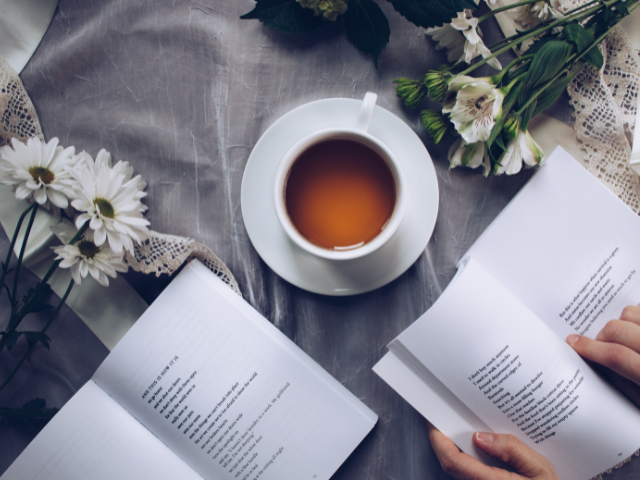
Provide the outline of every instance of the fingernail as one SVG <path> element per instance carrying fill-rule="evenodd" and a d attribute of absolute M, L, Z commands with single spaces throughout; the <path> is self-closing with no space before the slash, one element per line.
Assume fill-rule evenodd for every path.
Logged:
<path fill-rule="evenodd" d="M 578 340 L 580 337 L 580 336 L 575 334 L 571 334 L 566 338 L 566 342 L 570 345 L 574 345 Z"/>
<path fill-rule="evenodd" d="M 494 436 L 492 433 L 480 432 L 476 432 L 476 438 L 479 442 L 487 445 L 491 445 L 492 444 L 494 440 Z"/>

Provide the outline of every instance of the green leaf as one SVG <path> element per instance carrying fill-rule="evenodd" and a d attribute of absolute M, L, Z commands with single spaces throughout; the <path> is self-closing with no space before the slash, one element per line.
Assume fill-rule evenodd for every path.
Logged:
<path fill-rule="evenodd" d="M 579 24 L 569 24 L 563 30 L 563 34 L 567 40 L 575 44 L 577 49 L 577 53 L 581 54 L 589 47 L 593 44 L 595 40 L 592 34 L 581 25 Z M 592 65 L 598 70 L 603 67 L 604 60 L 602 55 L 598 48 L 594 46 L 581 58 Z"/>
<path fill-rule="evenodd" d="M 518 96 L 519 91 L 522 87 L 522 83 L 516 83 L 507 94 L 504 99 L 502 107 L 502 118 L 506 118 L 514 103 Z"/>
<path fill-rule="evenodd" d="M 582 70 L 582 66 L 578 65 L 571 74 L 558 79 L 553 83 L 538 97 L 536 107 L 533 113 L 533 117 L 541 113 L 554 103 L 563 92 L 572 79 Z"/>
<path fill-rule="evenodd" d="M 22 333 L 15 331 L 13 331 L 8 334 L 6 334 L 7 339 L 6 346 L 8 350 L 12 350 L 12 349 L 15 345 L 21 334 Z"/>
<path fill-rule="evenodd" d="M 533 115 L 534 110 L 535 111 L 537 103 L 537 99 L 536 99 L 522 112 L 521 117 L 521 122 L 520 126 L 521 130 L 526 131 L 529 122 Z"/>
<path fill-rule="evenodd" d="M 46 283 L 35 298 L 34 296 L 31 304 L 28 309 L 24 311 L 24 315 L 31 313 L 39 312 L 53 308 L 53 306 L 46 303 L 45 302 L 47 298 L 52 291 L 50 285 Z M 22 303 L 26 305 L 28 302 L 29 298 L 33 296 L 37 289 L 37 284 L 35 288 L 30 288 L 27 293 L 22 299 Z"/>
<path fill-rule="evenodd" d="M 520 98 L 523 104 L 529 100 L 532 94 L 564 69 L 566 68 L 565 63 L 571 54 L 573 49 L 573 45 L 565 41 L 557 40 L 544 43 L 536 54 L 532 61 L 527 75 L 520 93 Z"/>
<path fill-rule="evenodd" d="M 496 123 L 492 129 L 489 137 L 487 141 L 487 148 L 491 148 L 494 142 L 501 132 L 504 124 L 503 120 L 500 120 L 500 121 Z"/>
<path fill-rule="evenodd" d="M 43 332 L 38 332 L 35 331 L 31 332 L 21 332 L 25 337 L 30 348 L 34 346 L 38 342 L 42 343 L 45 348 L 50 349 L 50 344 L 49 346 L 50 338 Z"/>
<path fill-rule="evenodd" d="M 372 0 L 348 0 L 348 8 L 344 16 L 344 21 L 347 35 L 350 41 L 360 50 L 366 54 L 372 55 L 374 59 L 376 67 L 378 58 L 381 52 L 389 42 L 390 30 L 388 19 L 378 5 Z"/>
<path fill-rule="evenodd" d="M 506 151 L 506 147 L 504 143 L 503 139 L 501 135 L 498 135 L 496 138 L 495 143 L 504 151 Z"/>
<path fill-rule="evenodd" d="M 570 24 L 565 26 L 562 32 L 565 38 L 576 45 L 578 54 L 582 53 L 588 47 L 593 43 L 594 39 L 592 35 L 580 24 Z"/>
<path fill-rule="evenodd" d="M 0 408 L 0 422 L 10 426 L 16 426 L 31 425 L 42 428 L 57 413 L 58 409 L 54 408 L 46 408 L 46 403 L 44 399 L 36 398 L 24 404 L 23 407 L 15 409 L 7 408 Z"/>
<path fill-rule="evenodd" d="M 256 5 L 254 9 L 239 18 L 244 19 L 259 19 L 264 25 L 276 30 L 288 34 L 292 34 L 308 32 L 316 29 L 328 23 L 322 16 L 315 16 L 311 9 L 304 8 L 295 0 L 256 0 Z"/>
<path fill-rule="evenodd" d="M 467 9 L 478 10 L 478 6 L 473 1 L 461 0 L 388 0 L 398 12 L 408 20 L 420 27 L 427 28 L 441 26 L 446 23 L 450 23 L 451 19 L 457 16 L 457 13 Z"/>
<path fill-rule="evenodd" d="M 598 71 L 602 68 L 604 64 L 604 60 L 602 55 L 600 51 L 597 47 L 593 47 L 585 54 L 580 59 L 594 66 Z"/>

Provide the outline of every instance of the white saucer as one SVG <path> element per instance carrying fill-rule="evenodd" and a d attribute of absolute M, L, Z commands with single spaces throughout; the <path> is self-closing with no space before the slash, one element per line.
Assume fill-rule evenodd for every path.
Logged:
<path fill-rule="evenodd" d="M 303 105 L 289 112 L 275 122 L 261 137 L 252 151 L 244 172 L 241 190 L 241 205 L 244 222 L 250 239 L 262 259 L 281 277 L 300 288 L 320 294 L 340 296 L 364 293 L 385 285 L 404 273 L 417 259 L 426 247 L 433 231 L 437 215 L 439 198 L 436 173 L 431 158 L 421 140 L 405 122 L 385 109 L 376 106 L 367 132 L 385 143 L 397 158 L 403 170 L 407 186 L 407 205 L 401 225 L 388 242 L 368 256 L 348 261 L 333 261 L 315 257 L 300 248 L 290 240 L 277 219 L 273 198 L 273 191 L 276 171 L 280 162 L 289 149 L 299 140 L 316 130 L 333 127 L 352 127 L 362 106 L 362 100 L 346 99 L 326 99 Z"/>

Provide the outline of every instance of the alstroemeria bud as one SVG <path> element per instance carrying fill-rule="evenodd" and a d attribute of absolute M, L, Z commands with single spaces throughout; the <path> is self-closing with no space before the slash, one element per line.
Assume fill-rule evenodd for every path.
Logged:
<path fill-rule="evenodd" d="M 429 109 L 420 111 L 420 117 L 423 125 L 434 142 L 438 144 L 451 124 L 447 118 L 445 118 L 441 111 L 433 110 L 427 110 Z"/>
<path fill-rule="evenodd" d="M 441 71 L 437 71 L 431 70 L 426 74 L 423 82 L 428 91 L 429 96 L 432 100 L 437 101 L 441 100 L 445 95 L 449 89 L 448 82 L 452 75 Z"/>
<path fill-rule="evenodd" d="M 520 124 L 520 117 L 514 114 L 510 114 L 505 121 L 503 126 L 503 130 L 507 136 L 507 141 L 511 140 L 517 136 Z"/>
<path fill-rule="evenodd" d="M 405 105 L 411 108 L 415 108 L 427 93 L 427 89 L 423 83 L 419 81 L 405 78 L 399 78 L 393 81 L 398 84 L 396 91 L 398 96 L 404 101 Z"/>

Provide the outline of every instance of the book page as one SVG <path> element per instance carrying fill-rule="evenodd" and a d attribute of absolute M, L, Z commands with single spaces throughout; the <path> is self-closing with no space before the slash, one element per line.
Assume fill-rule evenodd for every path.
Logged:
<path fill-rule="evenodd" d="M 640 234 L 640 218 L 617 198 L 603 185 L 559 147 L 549 158 L 546 164 L 539 170 L 471 248 L 468 253 L 556 332 L 562 339 L 571 333 L 577 333 L 594 338 L 609 320 L 617 319 L 625 306 L 640 303 L 640 250 L 637 245 Z"/>
<path fill-rule="evenodd" d="M 89 380 L 53 418 L 4 474 L 2 480 L 100 480 L 202 480 L 201 476 L 195 472 L 93 382 Z"/>
<path fill-rule="evenodd" d="M 611 467 L 634 452 L 640 445 L 640 411 L 618 392 L 594 373 L 583 360 L 501 284 L 472 259 L 431 309 L 390 344 L 391 351 L 399 357 L 410 355 L 430 371 L 460 400 L 495 432 L 513 434 L 549 459 L 562 479 L 587 479 Z"/>
<path fill-rule="evenodd" d="M 404 364 L 393 352 L 389 352 L 373 367 L 373 371 L 439 430 L 444 431 L 461 450 L 471 454 L 485 463 L 494 466 L 504 467 L 501 462 L 485 454 L 476 447 L 472 439 L 472 433 L 478 431 L 490 431 L 491 429 L 468 409 L 464 404 L 439 382 L 425 382 L 419 374 L 413 369 Z"/>
<path fill-rule="evenodd" d="M 285 478 L 327 480 L 376 423 L 377 417 L 341 385 L 199 262 L 191 262 L 169 286 L 118 345 L 96 373 L 94 380 L 167 445 L 206 479 L 268 480 Z"/>

